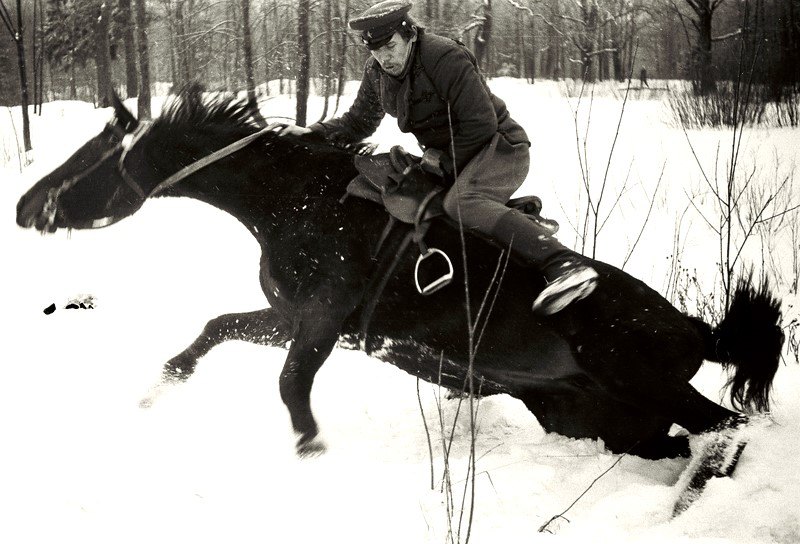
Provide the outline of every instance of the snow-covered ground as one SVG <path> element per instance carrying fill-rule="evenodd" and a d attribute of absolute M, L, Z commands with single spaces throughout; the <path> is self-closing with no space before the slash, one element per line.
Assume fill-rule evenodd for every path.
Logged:
<path fill-rule="evenodd" d="M 0 543 L 253 542 L 445 543 L 449 541 L 435 388 L 421 383 L 422 405 L 434 442 L 434 490 L 427 444 L 414 378 L 362 354 L 337 350 L 318 374 L 311 400 L 329 450 L 319 458 L 297 460 L 288 415 L 278 396 L 278 377 L 285 351 L 239 343 L 224 344 L 202 359 L 195 376 L 145 411 L 137 405 L 165 362 L 193 340 L 207 320 L 221 313 L 257 309 L 265 304 L 257 282 L 258 246 L 233 218 L 195 202 L 163 199 L 146 204 L 138 214 L 106 229 L 41 236 L 15 226 L 15 201 L 30 185 L 101 128 L 109 113 L 78 102 L 47 103 L 32 127 L 36 160 L 20 174 L 9 113 L 0 114 L 0 244 L 2 248 L 0 389 Z M 618 459 L 598 443 L 545 434 L 522 403 L 504 395 L 482 399 L 478 413 L 476 498 L 471 542 L 692 542 L 800 542 L 800 369 L 789 355 L 775 380 L 774 424 L 755 430 L 733 478 L 711 482 L 701 499 L 679 519 L 669 519 L 685 460 L 648 461 L 628 456 L 601 478 L 548 534 L 536 529 L 566 508 Z M 731 140 L 730 131 L 683 131 L 670 126 L 664 103 L 652 97 L 628 102 L 610 167 L 602 217 L 612 212 L 599 238 L 598 256 L 619 266 L 636 245 L 625 269 L 665 292 L 677 245 L 680 260 L 706 287 L 716 281 L 717 241 L 700 212 L 717 221 L 701 170 L 722 180 Z M 491 84 L 534 140 L 531 174 L 522 191 L 543 196 L 546 214 L 562 222 L 562 242 L 577 244 L 581 175 L 572 110 L 577 99 L 564 99 L 557 84 L 495 80 Z M 745 131 L 741 172 L 755 171 L 761 186 L 793 176 L 800 157 L 800 130 L 754 129 Z M 585 139 L 590 179 L 599 192 L 622 102 L 607 94 L 583 101 L 578 140 Z M 787 316 L 798 319 L 798 298 L 789 294 L 794 251 L 788 222 L 761 244 L 757 235 L 746 246 L 747 261 L 770 270 L 787 302 Z M 450 460 L 454 494 L 459 507 L 469 454 L 469 420 L 461 413 Z M 725 378 L 717 366 L 705 366 L 692 383 L 716 401 Z M 398 142 L 413 150 L 413 139 L 399 134 L 389 118 L 373 139 L 384 148 Z M 265 115 L 292 115 L 293 102 L 286 96 L 264 102 Z M 95 310 L 63 310 L 68 299 L 86 292 L 97 298 Z M 445 421 L 452 423 L 459 401 L 443 400 Z M 645 219 L 662 170 L 653 212 Z M 53 302 L 59 307 L 51 316 L 41 311 Z M 625 178 L 629 185 L 611 210 Z M 797 183 L 785 198 L 800 198 Z M 687 136 L 701 161 L 696 163 Z"/>

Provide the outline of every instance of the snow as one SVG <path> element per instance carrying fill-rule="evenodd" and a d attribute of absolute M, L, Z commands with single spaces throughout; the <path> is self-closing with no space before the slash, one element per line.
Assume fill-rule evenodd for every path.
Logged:
<path fill-rule="evenodd" d="M 159 199 L 148 203 L 134 216 L 106 229 L 41 236 L 14 223 L 16 201 L 27 188 L 101 128 L 109 113 L 79 102 L 46 103 L 43 116 L 32 116 L 35 161 L 20 173 L 9 116 L 0 119 L 3 137 L 0 141 L 0 243 L 4 251 L 0 366 L 0 542 L 196 542 L 449 542 L 446 497 L 442 490 L 443 461 L 436 388 L 420 383 L 421 400 L 433 443 L 434 490 L 431 486 L 431 464 L 414 378 L 360 353 L 336 350 L 317 376 L 311 401 L 329 451 L 316 459 L 296 459 L 290 421 L 277 391 L 284 350 L 233 342 L 217 347 L 201 361 L 191 381 L 167 392 L 149 409 L 139 409 L 139 401 L 156 380 L 164 362 L 190 344 L 208 319 L 223 313 L 253 310 L 265 305 L 257 280 L 258 245 L 233 218 L 193 201 Z M 686 460 L 649 461 L 610 454 L 595 440 L 575 440 L 545 433 L 521 402 L 506 396 L 483 398 L 478 408 L 476 492 L 471 542 L 747 543 L 800 541 L 800 370 L 788 350 L 775 381 L 774 424 L 755 427 L 733 479 L 713 480 L 696 504 L 675 520 L 670 515 Z M 619 266 L 638 235 L 663 166 L 664 174 L 653 212 L 625 269 L 664 292 L 677 228 L 681 228 L 680 261 L 708 287 L 717 280 L 718 246 L 713 233 L 687 199 L 707 188 L 683 131 L 670 125 L 664 103 L 653 98 L 628 102 L 607 177 L 616 188 L 627 177 L 630 186 L 613 212 L 609 195 L 604 214 L 611 212 L 599 241 L 598 256 Z M 490 83 L 534 140 L 531 175 L 520 193 L 535 192 L 545 200 L 545 214 L 562 222 L 561 241 L 575 245 L 581 175 L 572 110 L 578 98 L 565 98 L 558 84 L 500 79 Z M 791 174 L 800 157 L 799 130 L 747 129 L 741 157 L 743 172 L 754 168 L 764 185 Z M 617 93 L 597 93 L 593 100 L 583 97 L 579 132 L 588 134 L 587 157 L 592 182 L 601 183 L 622 104 Z M 787 323 L 797 318 L 798 295 L 789 293 L 794 247 L 785 227 L 769 249 L 768 267 L 787 303 Z M 467 410 L 462 406 L 450 455 L 454 501 L 459 509 L 469 458 L 470 428 Z M 705 129 L 688 134 L 706 172 L 713 175 L 718 145 L 723 172 L 731 132 Z M 692 382 L 705 394 L 718 401 L 725 378 L 718 366 L 706 365 Z M 414 151 L 413 139 L 399 133 L 388 118 L 374 138 L 384 150 L 397 142 Z M 288 96 L 264 102 L 265 115 L 290 116 L 294 105 Z M 66 310 L 63 305 L 81 293 L 96 296 L 95 310 Z M 747 243 L 746 258 L 760 269 L 763 245 L 758 237 Z M 618 460 L 546 534 L 537 528 L 564 510 Z M 448 435 L 460 401 L 441 399 Z M 711 198 L 696 205 L 712 217 Z M 59 307 L 51 316 L 42 312 L 53 302 Z M 342 107 L 354 97 L 352 84 Z M 464 514 L 461 541 L 467 536 Z"/>

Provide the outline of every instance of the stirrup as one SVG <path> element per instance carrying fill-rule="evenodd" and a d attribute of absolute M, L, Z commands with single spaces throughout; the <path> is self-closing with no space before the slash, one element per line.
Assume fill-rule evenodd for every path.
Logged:
<path fill-rule="evenodd" d="M 429 295 L 441 289 L 449 284 L 452 280 L 454 275 L 454 271 L 452 263 L 448 255 L 443 251 L 437 248 L 428 248 L 424 254 L 420 254 L 415 265 L 414 277 L 417 290 L 421 295 Z M 420 281 L 420 269 L 422 264 L 432 258 L 435 260 L 427 263 L 433 266 L 444 264 L 445 272 L 431 281 Z M 438 262 L 436 262 L 438 256 Z"/>

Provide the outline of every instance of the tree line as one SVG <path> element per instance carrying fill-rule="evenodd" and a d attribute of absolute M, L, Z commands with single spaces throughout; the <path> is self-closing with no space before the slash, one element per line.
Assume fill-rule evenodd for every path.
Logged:
<path fill-rule="evenodd" d="M 306 99 L 312 92 L 325 97 L 325 115 L 336 109 L 345 81 L 360 78 L 367 51 L 346 25 L 348 18 L 372 4 L 374 0 L 0 0 L 0 18 L 6 31 L 0 37 L 0 105 L 24 105 L 23 114 L 51 99 L 83 99 L 105 107 L 112 86 L 121 96 L 138 97 L 139 114 L 149 116 L 150 93 L 166 91 L 196 81 L 212 90 L 247 91 L 251 96 L 290 92 L 297 95 L 296 122 L 307 124 Z M 751 80 L 770 86 L 776 94 L 800 81 L 800 0 L 417 0 L 412 15 L 428 30 L 460 40 L 472 49 L 486 75 L 536 79 L 625 80 L 645 70 L 651 79 L 690 79 L 697 94 L 713 93 L 719 80 L 732 79 L 749 67 Z M 30 145 L 26 118 L 25 147 Z"/>

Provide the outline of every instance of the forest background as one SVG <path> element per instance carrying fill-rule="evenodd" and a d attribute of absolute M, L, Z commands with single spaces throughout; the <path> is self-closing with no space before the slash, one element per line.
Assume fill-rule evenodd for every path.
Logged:
<path fill-rule="evenodd" d="M 367 52 L 346 23 L 351 16 L 371 4 L 373 0 L 102 0 L 0 0 L 0 106 L 23 106 L 24 148 L 30 149 L 28 106 L 38 113 L 43 102 L 71 98 L 106 106 L 111 87 L 123 97 L 139 96 L 139 115 L 150 116 L 150 95 L 166 93 L 196 80 L 210 90 L 247 91 L 254 96 L 289 93 L 296 95 L 296 123 L 304 125 L 317 119 L 306 119 L 309 93 L 326 97 L 322 118 L 335 112 L 346 81 L 360 78 Z M 759 90 L 760 100 L 789 104 L 788 125 L 797 126 L 797 101 L 800 73 L 800 0 L 417 0 L 412 15 L 429 30 L 461 40 L 473 50 L 485 75 L 535 79 L 634 80 L 640 85 L 650 80 L 686 80 L 692 84 L 681 88 L 697 96 L 715 95 L 731 88 L 722 82 L 740 81 L 746 71 L 748 84 Z"/>

